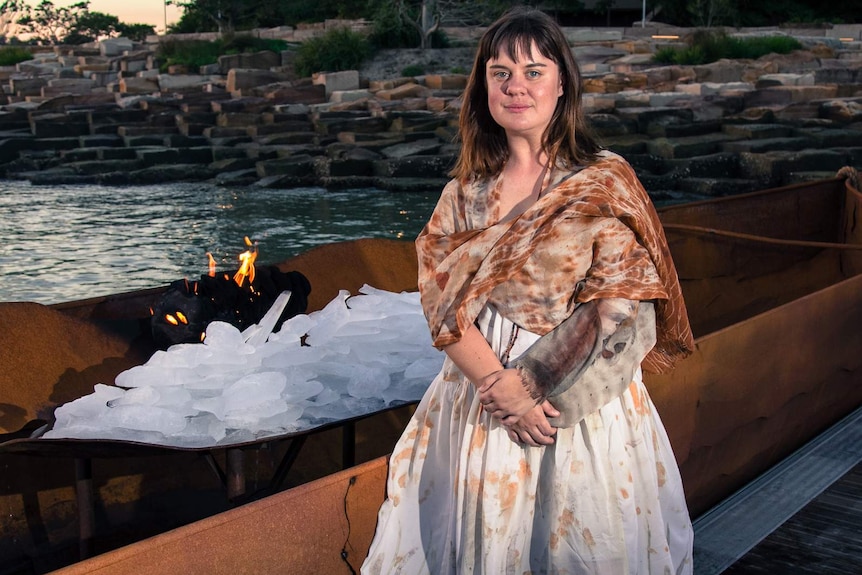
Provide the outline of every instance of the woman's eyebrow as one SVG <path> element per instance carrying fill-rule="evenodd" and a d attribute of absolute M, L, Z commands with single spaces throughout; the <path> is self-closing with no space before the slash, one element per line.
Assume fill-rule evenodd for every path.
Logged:
<path fill-rule="evenodd" d="M 538 62 L 528 62 L 525 66 L 530 68 L 539 67 L 543 68 L 548 66 L 547 64 Z M 488 67 L 498 69 L 508 69 L 508 66 L 500 64 L 489 64 Z"/>

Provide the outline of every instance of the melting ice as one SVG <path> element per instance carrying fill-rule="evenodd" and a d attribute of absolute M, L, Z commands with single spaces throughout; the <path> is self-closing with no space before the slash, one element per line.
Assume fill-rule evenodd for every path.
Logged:
<path fill-rule="evenodd" d="M 97 384 L 93 393 L 56 408 L 54 426 L 42 438 L 113 439 L 185 447 L 224 445 L 310 429 L 330 422 L 359 416 L 420 398 L 443 364 L 443 354 L 433 348 L 417 292 L 392 293 L 365 285 L 355 297 L 344 290 L 322 310 L 287 319 L 278 332 L 272 333 L 273 325 L 286 304 L 290 293 L 282 294 L 261 322 L 241 332 L 226 322 L 210 323 L 203 344 L 179 344 L 155 353 L 149 360 L 118 375 L 113 386 Z"/>

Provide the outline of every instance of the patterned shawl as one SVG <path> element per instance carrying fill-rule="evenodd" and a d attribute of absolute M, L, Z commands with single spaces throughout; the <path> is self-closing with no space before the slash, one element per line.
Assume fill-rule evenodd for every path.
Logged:
<path fill-rule="evenodd" d="M 633 232 L 638 243 L 646 249 L 657 271 L 663 290 L 644 286 L 638 281 L 643 271 L 632 267 L 621 270 L 618 278 L 596 290 L 585 290 L 577 294 L 577 301 L 587 301 L 601 297 L 617 297 L 640 300 L 656 299 L 657 342 L 643 362 L 644 371 L 659 372 L 668 370 L 674 363 L 692 352 L 694 344 L 680 285 L 659 218 L 648 195 L 629 164 L 619 156 L 610 152 L 603 152 L 596 163 L 575 173 L 567 174 L 519 217 L 481 229 L 468 229 L 464 212 L 465 203 L 454 198 L 465 189 L 460 182 L 450 182 L 429 222 L 416 240 L 419 263 L 419 287 L 423 308 L 430 327 L 434 345 L 440 348 L 459 340 L 465 329 L 474 322 L 495 287 L 513 277 L 535 250 L 540 250 L 556 238 L 551 232 L 557 220 L 574 216 L 617 219 Z M 571 282 L 574 294 L 576 280 Z"/>

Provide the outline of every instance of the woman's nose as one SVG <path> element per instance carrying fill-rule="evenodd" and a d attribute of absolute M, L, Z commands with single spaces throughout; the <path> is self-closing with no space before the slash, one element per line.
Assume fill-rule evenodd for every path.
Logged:
<path fill-rule="evenodd" d="M 505 84 L 504 89 L 507 94 L 516 94 L 523 93 L 525 87 L 523 79 L 515 75 L 511 75 Z"/>

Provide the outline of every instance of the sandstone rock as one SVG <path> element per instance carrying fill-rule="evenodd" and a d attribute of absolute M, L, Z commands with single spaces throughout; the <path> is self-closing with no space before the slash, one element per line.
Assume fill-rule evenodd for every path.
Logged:
<path fill-rule="evenodd" d="M 263 178 L 275 175 L 287 175 L 297 177 L 301 177 L 308 182 L 313 182 L 314 178 L 314 160 L 313 156 L 305 154 L 282 159 L 261 161 L 256 164 L 257 173 L 259 177 Z"/>
<path fill-rule="evenodd" d="M 622 108 L 616 112 L 620 117 L 636 123 L 640 132 L 646 133 L 650 123 L 657 121 L 664 117 L 670 116 L 674 116 L 684 121 L 692 121 L 694 116 L 692 110 L 683 108 L 650 108 Z"/>
<path fill-rule="evenodd" d="M 287 77 L 285 73 L 259 69 L 241 68 L 232 68 L 227 73 L 226 91 L 231 92 L 240 92 L 257 87 L 286 81 Z"/>
<path fill-rule="evenodd" d="M 759 77 L 755 85 L 756 88 L 763 88 L 775 86 L 811 86 L 815 84 L 815 77 L 814 73 L 798 74 L 781 73 L 777 74 L 765 74 Z"/>
<path fill-rule="evenodd" d="M 258 113 L 268 109 L 272 106 L 272 101 L 261 96 L 244 96 L 226 99 L 210 100 L 210 107 L 213 112 L 235 112 Z"/>
<path fill-rule="evenodd" d="M 834 173 L 846 164 L 847 159 L 846 154 L 830 150 L 804 150 L 799 152 L 789 151 L 775 151 L 758 154 L 745 152 L 740 154 L 740 173 L 741 177 L 758 182 L 760 188 L 772 187 L 789 183 L 788 176 L 791 172 L 808 171 L 830 171 Z"/>
<path fill-rule="evenodd" d="M 379 160 L 374 163 L 374 175 L 382 177 L 410 177 L 429 178 L 442 177 L 453 167 L 455 158 L 436 155 L 431 156 L 411 156 L 403 158 Z"/>
<path fill-rule="evenodd" d="M 337 90 L 332 92 L 329 96 L 329 101 L 334 103 L 353 102 L 360 100 L 366 100 L 374 96 L 369 90 L 363 89 L 357 89 L 355 90 Z"/>
<path fill-rule="evenodd" d="M 440 148 L 441 142 L 436 138 L 433 138 L 401 143 L 381 149 L 382 155 L 388 158 L 404 158 L 410 156 L 425 155 L 434 154 Z"/>
<path fill-rule="evenodd" d="M 640 53 L 638 54 L 629 54 L 609 61 L 608 63 L 613 73 L 622 73 L 624 74 L 650 67 L 653 65 L 653 58 L 651 53 L 647 54 Z"/>
<path fill-rule="evenodd" d="M 627 157 L 633 154 L 644 154 L 648 152 L 647 145 L 647 137 L 641 134 L 630 134 L 632 135 L 612 136 L 601 137 L 602 145 L 615 152 Z"/>
<path fill-rule="evenodd" d="M 85 136 L 80 136 L 78 140 L 80 148 L 95 148 L 114 147 L 123 146 L 123 139 L 117 135 L 83 135 Z"/>
<path fill-rule="evenodd" d="M 21 97 L 40 95 L 42 87 L 47 85 L 47 79 L 40 77 L 28 77 L 14 76 L 8 80 L 11 93 Z"/>
<path fill-rule="evenodd" d="M 132 77 L 122 77 L 119 81 L 119 90 L 121 93 L 132 94 L 141 94 L 159 92 L 158 78 Z"/>
<path fill-rule="evenodd" d="M 792 127 L 785 125 L 767 123 L 765 124 L 724 124 L 721 129 L 725 133 L 736 138 L 755 139 L 782 138 L 791 136 L 794 133 Z"/>
<path fill-rule="evenodd" d="M 111 38 L 99 41 L 99 48 L 101 56 L 106 57 L 110 57 L 119 56 L 126 52 L 134 49 L 134 43 L 132 40 L 124 38 Z"/>
<path fill-rule="evenodd" d="M 197 89 L 210 82 L 211 78 L 207 76 L 184 74 L 160 74 L 157 79 L 159 90 L 164 93 L 168 93 L 185 90 Z"/>
<path fill-rule="evenodd" d="M 695 76 L 697 82 L 713 82 L 720 83 L 737 82 L 742 81 L 745 64 L 737 61 L 723 59 L 713 63 L 693 67 Z"/>
<path fill-rule="evenodd" d="M 862 100 L 831 100 L 820 105 L 819 116 L 825 118 L 837 121 L 843 123 L 848 123 L 862 121 Z"/>
<path fill-rule="evenodd" d="M 262 123 L 262 119 L 259 114 L 244 112 L 224 112 L 217 115 L 217 125 L 223 127 L 235 127 L 244 129 L 250 126 Z"/>
<path fill-rule="evenodd" d="M 447 74 L 445 75 L 435 74 L 425 76 L 425 85 L 429 88 L 437 90 L 443 89 L 456 90 L 463 90 L 466 86 L 468 77 L 464 74 Z"/>
<path fill-rule="evenodd" d="M 111 148 L 97 148 L 97 158 L 102 161 L 121 160 L 132 160 L 137 159 L 136 149 L 123 147 L 121 148 L 109 147 Z"/>
<path fill-rule="evenodd" d="M 359 72 L 355 70 L 332 72 L 322 72 L 312 75 L 312 84 L 317 85 L 323 85 L 325 89 L 325 94 L 328 98 L 333 92 L 338 91 L 357 90 L 360 88 L 359 81 Z"/>
<path fill-rule="evenodd" d="M 812 128 L 800 128 L 796 129 L 796 133 L 807 138 L 811 143 L 810 147 L 818 149 L 840 148 L 847 147 L 862 146 L 862 132 L 857 130 L 834 128 L 810 127 Z"/>
<path fill-rule="evenodd" d="M 723 134 L 709 134 L 693 137 L 669 138 L 657 138 L 647 142 L 647 149 L 649 153 L 663 158 L 674 159 L 706 155 L 720 151 L 722 144 L 728 141 L 730 137 Z"/>
<path fill-rule="evenodd" d="M 222 74 L 228 74 L 231 69 L 245 69 L 268 70 L 277 67 L 281 65 L 281 58 L 279 54 L 271 51 L 261 51 L 253 53 L 245 53 L 219 56 L 218 60 L 219 72 Z"/>
<path fill-rule="evenodd" d="M 261 95 L 275 103 L 288 103 L 312 105 L 326 102 L 325 89 L 323 86 L 307 85 L 290 85 L 283 83 L 278 83 L 273 85 L 269 85 L 253 88 L 248 92 L 252 95 Z"/>
<path fill-rule="evenodd" d="M 727 152 L 736 153 L 746 152 L 757 153 L 762 153 L 774 151 L 795 151 L 802 150 L 811 146 L 814 142 L 811 138 L 803 137 L 773 137 L 771 138 L 762 138 L 729 142 L 722 143 L 720 149 Z"/>
<path fill-rule="evenodd" d="M 210 179 L 214 176 L 214 172 L 204 165 L 192 164 L 165 164 L 136 170 L 128 174 L 129 178 L 129 182 L 138 185 L 166 183 L 182 181 L 201 181 Z"/>
<path fill-rule="evenodd" d="M 326 134 L 335 135 L 343 131 L 369 133 L 374 133 L 384 131 L 388 129 L 388 120 L 381 117 L 370 117 L 365 115 L 356 117 L 335 117 L 327 116 L 318 118 L 315 122 L 316 132 Z"/>
<path fill-rule="evenodd" d="M 424 87 L 412 82 L 410 82 L 388 90 L 380 90 L 374 95 L 385 100 L 402 100 L 408 98 L 424 98 L 428 96 L 427 88 Z"/>
<path fill-rule="evenodd" d="M 369 80 L 368 87 L 369 91 L 376 92 L 383 90 L 391 90 L 395 88 L 406 84 L 415 83 L 413 78 L 405 77 L 400 77 L 396 78 L 392 78 L 380 80 Z"/>
<path fill-rule="evenodd" d="M 677 188 L 687 194 L 695 195 L 705 197 L 719 197 L 757 191 L 757 183 L 746 179 L 719 177 L 709 178 L 697 177 L 679 178 Z"/>

